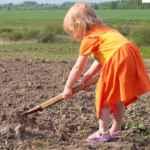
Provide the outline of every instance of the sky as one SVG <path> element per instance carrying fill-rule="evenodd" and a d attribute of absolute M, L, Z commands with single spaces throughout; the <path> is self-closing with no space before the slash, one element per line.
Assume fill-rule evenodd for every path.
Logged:
<path fill-rule="evenodd" d="M 0 4 L 6 4 L 10 3 L 17 4 L 23 3 L 25 1 L 34 1 L 40 4 L 42 3 L 57 4 L 62 4 L 64 2 L 87 2 L 98 3 L 106 1 L 110 1 L 108 0 L 0 0 Z"/>

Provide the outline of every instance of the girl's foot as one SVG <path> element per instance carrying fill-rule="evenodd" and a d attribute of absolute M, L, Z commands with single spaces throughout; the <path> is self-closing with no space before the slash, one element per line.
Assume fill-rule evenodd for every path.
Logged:
<path fill-rule="evenodd" d="M 122 136 L 122 131 L 119 130 L 119 131 L 114 132 L 110 130 L 110 135 L 113 137 L 117 137 Z"/>
<path fill-rule="evenodd" d="M 108 131 L 104 132 L 100 132 L 98 129 L 98 131 L 94 133 L 90 136 L 88 138 L 86 141 L 89 142 L 95 142 L 104 141 L 108 141 L 112 139 L 110 135 L 110 132 Z M 106 134 L 109 134 L 109 136 L 107 135 L 106 137 Z"/>

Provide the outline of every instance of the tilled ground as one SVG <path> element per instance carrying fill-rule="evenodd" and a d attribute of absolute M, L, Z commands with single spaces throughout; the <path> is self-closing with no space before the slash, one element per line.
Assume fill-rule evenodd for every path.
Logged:
<path fill-rule="evenodd" d="M 95 85 L 91 87 L 88 91 L 83 91 L 76 94 L 74 96 L 71 100 L 65 100 L 45 109 L 41 112 L 35 113 L 29 116 L 33 125 L 25 128 L 17 123 L 15 116 L 17 111 L 24 111 L 44 102 L 51 98 L 56 96 L 62 92 L 66 81 L 70 71 L 75 62 L 73 61 L 25 61 L 17 59 L 13 61 L 8 60 L 0 61 L 0 123 L 0 149 L 15 150 L 23 150 L 28 149 L 36 150 L 40 149 L 53 150 L 98 150 L 104 149 L 123 150 L 149 150 L 150 148 L 150 98 L 150 92 L 147 93 L 140 96 L 139 100 L 128 107 L 125 115 L 124 122 L 130 122 L 147 125 L 147 129 L 140 130 L 143 128 L 128 128 L 128 130 L 123 130 L 123 136 L 120 138 L 115 138 L 109 142 L 101 143 L 86 143 L 86 138 L 98 129 L 98 121 L 96 117 L 95 104 Z M 145 64 L 150 75 L 150 60 L 145 60 Z M 89 61 L 86 67 L 88 68 L 92 62 Z"/>

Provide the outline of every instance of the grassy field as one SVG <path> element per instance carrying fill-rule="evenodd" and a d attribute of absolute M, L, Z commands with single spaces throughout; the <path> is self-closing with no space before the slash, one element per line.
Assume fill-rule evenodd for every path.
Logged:
<path fill-rule="evenodd" d="M 25 19 L 44 20 L 63 20 L 68 10 L 0 10 L 0 19 Z M 97 14 L 103 19 L 120 20 L 150 20 L 150 10 L 96 10 Z"/>
<path fill-rule="evenodd" d="M 27 43 L 23 43 L 19 44 L 14 44 L 4 45 L 0 45 L 0 58 L 1 60 L 10 59 L 14 60 L 19 58 L 20 59 L 28 60 L 32 59 L 37 60 L 76 60 L 78 56 L 79 52 L 79 44 L 71 44 L 49 43 L 45 44 L 39 43 L 31 43 L 25 44 Z M 150 58 L 150 54 L 149 52 L 150 47 L 141 47 L 140 49 L 141 53 L 144 58 Z"/>
<path fill-rule="evenodd" d="M 0 28 L 11 28 L 23 30 L 21 29 L 24 27 L 38 29 L 42 29 L 42 28 L 51 26 L 60 25 L 58 24 L 62 25 L 63 21 L 61 20 L 36 20 L 32 19 L 34 20 L 30 19 L 0 19 Z"/>
<path fill-rule="evenodd" d="M 22 30 L 23 27 L 31 28 L 35 28 L 40 29 L 45 27 L 61 25 L 63 24 L 63 20 L 67 11 L 68 10 L 0 10 L 0 28 L 13 28 L 18 30 Z M 96 11 L 101 18 L 108 24 L 114 25 L 119 23 L 122 25 L 129 23 L 133 25 L 139 25 L 141 21 L 142 22 L 147 22 L 149 25 L 150 19 L 150 10 L 96 10 Z"/>
<path fill-rule="evenodd" d="M 20 58 L 18 59 L 31 60 L 29 59 L 38 60 L 69 60 L 76 59 L 78 56 L 79 52 L 79 44 L 70 44 L 52 43 L 45 44 L 39 43 L 25 43 L 17 44 L 13 43 L 15 44 L 0 45 L 0 58 L 1 60 L 10 59 L 14 60 Z"/>
<path fill-rule="evenodd" d="M 150 58 L 150 46 L 148 47 L 141 47 L 139 48 L 141 53 L 144 58 Z"/>
<path fill-rule="evenodd" d="M 16 43 L 9 45 L 0 45 L 0 59 L 14 59 L 18 58 L 23 59 L 28 59 L 59 60 L 63 60 L 76 59 L 78 55 L 78 52 L 79 44 L 61 44 L 51 43 L 45 44 L 35 43 L 25 44 L 27 43 L 21 44 L 14 44 Z M 43 31 L 46 27 L 48 28 L 52 26 L 62 25 L 64 17 L 67 11 L 68 10 L 0 10 L 0 22 L 1 26 L 0 28 L 5 28 L 5 29 L 9 28 L 12 29 L 12 28 L 16 31 L 21 32 L 27 27 L 28 29 L 32 29 L 37 28 L 38 32 Z M 140 24 L 141 22 L 145 22 L 149 23 L 150 21 L 150 10 L 96 10 L 96 11 L 101 18 L 111 22 L 113 26 L 114 25 L 120 23 L 119 25 L 124 25 L 125 23 L 130 21 L 131 24 L 136 25 Z M 140 50 L 143 57 L 150 58 L 150 47 L 141 47 Z"/>

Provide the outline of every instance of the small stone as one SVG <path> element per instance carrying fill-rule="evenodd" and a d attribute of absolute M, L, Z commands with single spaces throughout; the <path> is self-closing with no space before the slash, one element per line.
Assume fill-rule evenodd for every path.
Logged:
<path fill-rule="evenodd" d="M 24 132 L 25 131 L 25 127 L 20 124 L 15 128 L 16 135 L 17 134 L 18 135 Z"/>
<path fill-rule="evenodd" d="M 8 145 L 8 141 L 5 141 L 5 144 Z"/>
<path fill-rule="evenodd" d="M 31 87 L 32 86 L 32 82 L 28 82 L 28 86 Z"/>
<path fill-rule="evenodd" d="M 5 68 L 4 70 L 3 68 L 2 72 L 6 72 Z"/>
<path fill-rule="evenodd" d="M 0 130 L 1 135 L 5 135 L 9 134 L 10 130 L 10 128 L 9 127 L 5 127 Z"/>
<path fill-rule="evenodd" d="M 123 140 L 119 139 L 119 143 L 120 142 Z"/>
<path fill-rule="evenodd" d="M 78 131 L 81 130 L 81 126 L 78 126 L 77 129 Z"/>

